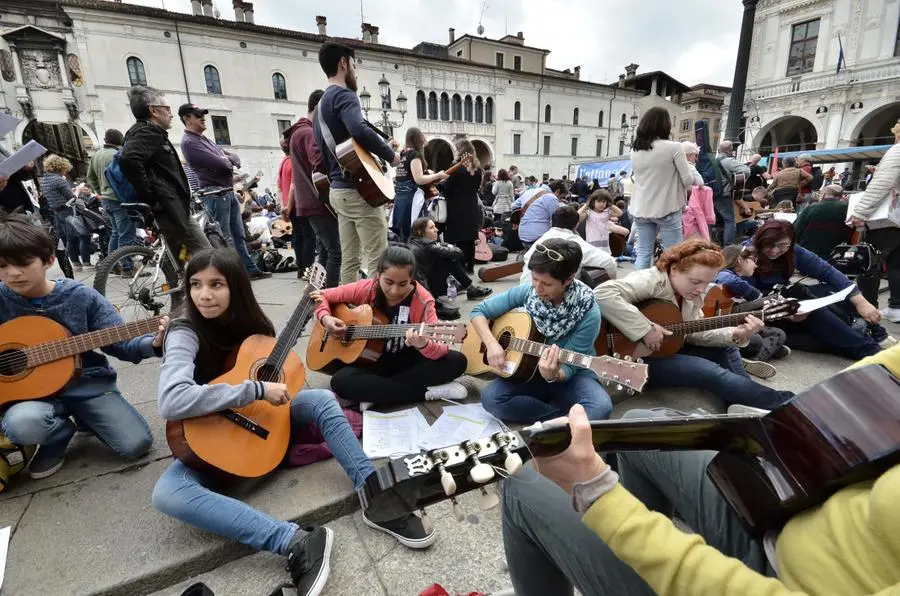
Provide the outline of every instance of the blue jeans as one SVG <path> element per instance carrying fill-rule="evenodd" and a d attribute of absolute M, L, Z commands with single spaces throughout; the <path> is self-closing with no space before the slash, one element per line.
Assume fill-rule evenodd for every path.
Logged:
<path fill-rule="evenodd" d="M 651 595 L 656 594 L 635 571 L 616 556 L 606 543 L 582 522 L 581 516 L 572 509 L 570 495 L 550 481 L 538 475 L 530 464 L 520 472 L 502 482 L 502 529 L 505 551 L 513 586 L 518 596 L 571 595 L 575 585 L 582 594 L 594 596 Z M 649 508 L 670 517 L 675 513 L 710 545 L 726 555 L 738 559 L 751 569 L 770 577 L 776 576 L 766 558 L 762 539 L 750 534 L 706 475 L 706 468 L 716 451 L 670 452 L 647 451 L 618 454 L 620 483 Z M 632 409 L 624 417 L 647 417 L 654 414 Z"/>
<path fill-rule="evenodd" d="M 54 224 L 60 237 L 63 241 L 66 247 L 66 252 L 69 259 L 75 265 L 91 265 L 91 235 L 79 236 L 65 219 L 73 214 L 72 208 L 61 211 L 54 212 Z"/>
<path fill-rule="evenodd" d="M 414 181 L 409 180 L 396 183 L 395 188 L 396 193 L 395 198 L 392 216 L 392 229 L 402 242 L 406 242 L 410 236 L 412 212 L 413 198 L 418 188 Z"/>
<path fill-rule="evenodd" d="M 86 425 L 121 458 L 130 459 L 141 457 L 149 451 L 152 443 L 152 433 L 146 421 L 113 385 L 112 390 L 93 396 L 51 398 L 37 401 L 27 401 L 14 404 L 4 414 L 2 422 L 2 432 L 14 443 L 22 445 L 40 445 L 42 449 L 64 452 L 76 430 L 69 416 L 73 416 Z"/>
<path fill-rule="evenodd" d="M 727 196 L 722 196 L 714 198 L 714 209 L 719 219 L 721 219 L 723 227 L 723 235 L 722 246 L 727 246 L 734 244 L 736 233 L 736 220 L 734 210 L 734 203 L 730 194 Z"/>
<path fill-rule="evenodd" d="M 136 226 L 126 210 L 122 208 L 120 202 L 106 199 L 102 199 L 102 203 L 105 213 L 109 216 L 110 222 L 110 236 L 108 248 L 109 255 L 120 247 L 136 244 Z M 128 268 L 130 268 L 130 263 L 128 263 Z"/>
<path fill-rule="evenodd" d="M 614 406 L 608 394 L 593 373 L 579 373 L 564 382 L 548 383 L 537 373 L 534 374 L 539 377 L 526 382 L 496 379 L 487 384 L 481 393 L 482 406 L 494 416 L 504 421 L 527 424 L 547 420 L 566 415 L 572 406 L 579 403 L 583 406 L 591 420 L 603 420 L 608 418 Z"/>
<path fill-rule="evenodd" d="M 232 539 L 256 549 L 285 554 L 291 539 L 298 528 L 297 524 L 275 519 L 234 498 L 212 491 L 215 479 L 189 468 L 176 459 L 157 481 L 151 499 L 152 506 L 163 513 L 204 530 Z M 314 422 L 322 433 L 330 449 L 357 489 L 374 470 L 331 391 L 315 389 L 299 392 L 290 404 L 292 428 L 297 429 Z"/>
<path fill-rule="evenodd" d="M 709 391 L 728 405 L 740 404 L 765 409 L 772 409 L 793 398 L 793 392 L 776 390 L 753 381 L 744 369 L 739 350 L 735 347 L 716 348 L 687 345 L 682 351 L 672 356 L 660 358 L 649 357 L 645 359 L 649 367 L 649 387 L 654 388 L 677 387 L 690 387 Z"/>
<path fill-rule="evenodd" d="M 682 215 L 680 210 L 659 218 L 649 218 L 635 217 L 633 225 L 637 227 L 637 233 L 635 269 L 648 269 L 652 264 L 657 237 L 659 233 L 661 244 L 664 250 L 682 241 Z"/>
<path fill-rule="evenodd" d="M 208 196 L 203 199 L 204 206 L 211 216 L 219 225 L 226 242 L 237 251 L 249 273 L 255 273 L 259 271 L 249 254 L 246 243 L 243 222 L 241 218 L 241 205 L 233 191 L 226 194 Z"/>

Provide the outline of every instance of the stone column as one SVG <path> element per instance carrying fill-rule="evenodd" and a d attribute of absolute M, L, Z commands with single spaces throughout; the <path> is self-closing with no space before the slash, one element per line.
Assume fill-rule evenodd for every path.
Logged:
<path fill-rule="evenodd" d="M 68 68 L 66 63 L 65 54 L 63 48 L 58 46 L 54 48 L 57 53 L 58 62 L 60 70 L 61 87 L 65 89 L 71 87 L 71 83 L 68 72 Z"/>
<path fill-rule="evenodd" d="M 19 84 L 24 84 L 24 80 L 18 55 L 17 54 L 17 46 L 13 43 L 9 43 L 10 50 L 13 64 L 15 76 L 15 82 Z"/>
<path fill-rule="evenodd" d="M 729 107 L 725 136 L 725 140 L 731 140 L 735 145 L 739 144 L 739 140 L 747 76 L 752 40 L 755 15 L 758 0 L 743 0 L 744 9 L 737 57 Z"/>

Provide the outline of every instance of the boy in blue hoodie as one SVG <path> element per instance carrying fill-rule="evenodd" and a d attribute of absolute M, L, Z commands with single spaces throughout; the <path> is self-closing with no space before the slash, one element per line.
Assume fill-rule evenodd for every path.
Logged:
<path fill-rule="evenodd" d="M 93 351 L 81 354 L 81 374 L 73 379 L 60 393 L 50 398 L 17 402 L 3 413 L 2 431 L 14 444 L 39 446 L 28 466 L 32 478 L 44 478 L 57 472 L 64 464 L 66 448 L 77 430 L 73 419 L 86 427 L 118 455 L 129 460 L 147 454 L 152 443 L 152 434 L 146 421 L 119 392 L 116 383 L 116 373 L 105 356 Z M 114 307 L 98 292 L 71 279 L 49 280 L 45 272 L 55 263 L 55 247 L 51 238 L 42 228 L 32 225 L 23 217 L 14 215 L 0 219 L 0 324 L 20 316 L 35 315 L 46 317 L 62 325 L 76 335 L 125 323 Z M 137 363 L 146 358 L 161 355 L 163 332 L 169 320 L 164 319 L 157 334 L 143 336 L 105 347 L 103 351 L 122 360 Z"/>

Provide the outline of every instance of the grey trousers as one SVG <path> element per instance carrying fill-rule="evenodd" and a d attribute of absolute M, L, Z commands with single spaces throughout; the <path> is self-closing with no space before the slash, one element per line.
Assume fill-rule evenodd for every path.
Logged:
<path fill-rule="evenodd" d="M 573 595 L 573 585 L 585 596 L 649 596 L 656 593 L 590 529 L 582 523 L 581 516 L 572 509 L 570 496 L 555 484 L 541 476 L 529 464 L 519 474 L 504 481 L 502 489 L 502 529 L 506 556 L 516 596 Z M 691 452 L 640 452 L 619 454 L 619 472 L 622 484 L 649 508 L 669 516 L 676 514 L 709 544 L 725 554 L 738 559 L 757 572 L 774 577 L 774 572 L 768 564 L 761 539 L 750 535 L 704 473 L 715 451 Z"/>

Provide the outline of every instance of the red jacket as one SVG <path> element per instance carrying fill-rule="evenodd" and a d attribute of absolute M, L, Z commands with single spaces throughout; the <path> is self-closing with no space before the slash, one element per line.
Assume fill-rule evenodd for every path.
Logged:
<path fill-rule="evenodd" d="M 286 207 L 288 205 L 290 188 L 292 184 L 293 175 L 292 174 L 292 164 L 289 156 L 285 156 L 282 160 L 279 167 L 278 180 L 279 191 L 281 195 L 282 207 Z"/>
<path fill-rule="evenodd" d="M 303 217 L 307 216 L 326 215 L 330 213 L 318 197 L 314 196 L 308 182 L 302 178 L 303 172 L 311 182 L 313 171 L 325 172 L 320 151 L 314 137 L 312 122 L 304 116 L 284 134 L 290 138 L 290 149 L 295 197 L 295 215 Z"/>
<path fill-rule="evenodd" d="M 323 299 L 315 309 L 315 316 L 318 321 L 324 316 L 331 314 L 330 304 L 346 303 L 354 305 L 373 304 L 376 296 L 376 289 L 377 279 L 364 279 L 353 283 L 323 290 Z M 414 292 L 410 307 L 410 323 L 439 323 L 435 308 L 435 301 L 431 294 L 417 282 L 414 282 Z M 428 359 L 436 360 L 447 354 L 449 350 L 449 346 L 429 340 L 427 345 L 419 351 Z"/>

